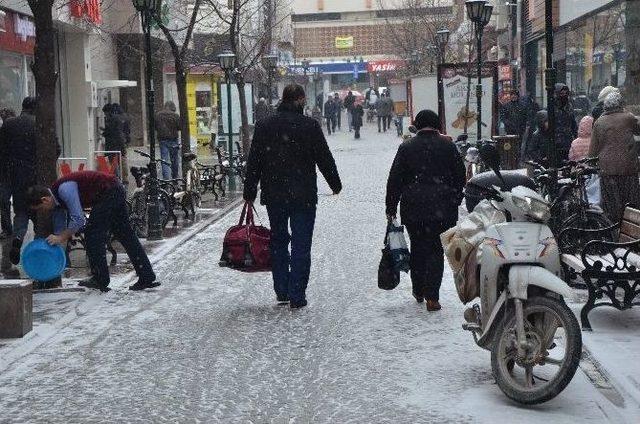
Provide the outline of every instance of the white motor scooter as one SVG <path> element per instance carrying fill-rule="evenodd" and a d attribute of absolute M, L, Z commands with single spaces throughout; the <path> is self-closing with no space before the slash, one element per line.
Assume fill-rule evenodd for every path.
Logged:
<path fill-rule="evenodd" d="M 561 268 L 557 243 L 546 223 L 549 218 L 549 205 L 536 191 L 520 186 L 508 192 L 495 187 L 487 188 L 475 185 L 494 208 L 504 214 L 505 220 L 499 223 L 492 223 L 485 228 L 485 236 L 478 250 L 478 255 L 470 255 L 469 260 L 478 260 L 477 272 L 472 273 L 473 284 L 479 285 L 480 303 L 466 310 L 464 329 L 472 332 L 476 343 L 481 347 L 491 351 L 492 370 L 498 386 L 510 398 L 522 404 L 536 404 L 548 401 L 560 393 L 572 379 L 579 364 L 582 348 L 581 330 L 576 318 L 562 298 L 571 296 L 571 290 L 561 278 Z M 485 145 L 480 150 L 483 161 L 501 177 L 499 169 L 499 154 L 493 145 Z"/>

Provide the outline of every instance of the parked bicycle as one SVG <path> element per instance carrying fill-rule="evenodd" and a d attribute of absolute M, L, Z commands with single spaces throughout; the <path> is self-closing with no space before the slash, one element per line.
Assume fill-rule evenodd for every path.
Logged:
<path fill-rule="evenodd" d="M 568 228 L 600 229 L 613 225 L 598 206 L 590 204 L 587 195 L 586 187 L 590 176 L 597 175 L 599 170 L 596 165 L 598 158 L 588 158 L 575 162 L 569 162 L 558 168 L 546 168 L 542 164 L 532 161 L 525 162 L 534 168 L 534 180 L 538 186 L 540 194 L 551 203 L 551 218 L 548 224 L 556 237 L 564 230 Z M 576 239 L 566 241 L 571 245 L 563 246 L 569 250 L 573 247 L 583 246 L 591 239 Z"/>

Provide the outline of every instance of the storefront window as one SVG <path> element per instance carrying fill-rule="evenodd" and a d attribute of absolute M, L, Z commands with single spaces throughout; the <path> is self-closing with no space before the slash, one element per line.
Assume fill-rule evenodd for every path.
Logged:
<path fill-rule="evenodd" d="M 198 136 L 206 136 L 211 134 L 212 130 L 213 115 L 212 112 L 212 100 L 211 91 L 196 91 L 196 115 Z"/>
<path fill-rule="evenodd" d="M 12 108 L 16 113 L 20 111 L 22 100 L 24 96 L 24 69 L 23 56 L 15 54 L 0 51 L 0 108 Z"/>

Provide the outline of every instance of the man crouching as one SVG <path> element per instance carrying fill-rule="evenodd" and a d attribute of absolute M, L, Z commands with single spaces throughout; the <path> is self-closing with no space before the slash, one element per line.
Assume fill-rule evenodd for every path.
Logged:
<path fill-rule="evenodd" d="M 142 290 L 159 286 L 147 255 L 130 224 L 127 211 L 125 190 L 116 177 L 95 171 L 80 171 L 68 175 L 58 180 L 49 188 L 42 186 L 31 186 L 27 192 L 27 203 L 33 211 L 52 211 L 54 234 L 47 238 L 48 243 L 65 246 L 74 234 L 81 230 L 85 233 L 86 250 L 93 277 L 80 283 L 80 285 L 105 292 L 110 290 L 108 287 L 110 280 L 106 257 L 107 237 L 111 234 L 120 241 L 132 263 L 139 279 L 135 284 L 129 287 L 130 290 Z M 88 219 L 85 218 L 85 209 L 90 209 Z"/>

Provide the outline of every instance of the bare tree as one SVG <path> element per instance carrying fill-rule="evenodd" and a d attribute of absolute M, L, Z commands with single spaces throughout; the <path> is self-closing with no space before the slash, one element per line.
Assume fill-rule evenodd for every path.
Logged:
<path fill-rule="evenodd" d="M 190 134 L 188 100 L 187 89 L 187 78 L 189 70 L 189 47 L 194 31 L 195 26 L 199 18 L 200 7 L 203 2 L 202 0 L 193 0 L 189 2 L 182 1 L 174 3 L 174 9 L 171 14 L 178 23 L 176 27 L 170 29 L 160 16 L 156 16 L 156 21 L 159 27 L 162 31 L 170 47 L 174 61 L 179 108 L 181 116 L 181 140 L 183 153 L 188 153 L 190 149 Z"/>
<path fill-rule="evenodd" d="M 57 153 L 57 147 L 55 105 L 56 82 L 58 77 L 56 70 L 55 51 L 55 39 L 51 35 L 55 32 L 53 20 L 53 7 L 56 0 L 28 0 L 28 4 L 33 14 L 36 31 L 36 39 L 34 55 L 34 62 L 32 66 L 37 90 L 38 105 L 36 111 L 36 179 L 39 184 L 49 185 L 55 181 L 57 177 L 56 167 Z"/>
<path fill-rule="evenodd" d="M 385 25 L 388 36 L 393 40 L 393 44 L 398 47 L 398 55 L 409 62 L 417 52 L 417 70 L 421 69 L 430 64 L 434 63 L 437 53 L 435 38 L 437 31 L 444 29 L 455 30 L 457 19 L 451 8 L 447 6 L 442 6 L 442 0 L 377 0 L 379 7 L 387 25 Z"/>
<path fill-rule="evenodd" d="M 238 89 L 241 114 L 241 134 L 242 144 L 245 151 L 250 147 L 249 120 L 245 94 L 245 85 L 249 72 L 258 68 L 262 57 L 272 49 L 273 30 L 285 19 L 278 13 L 279 7 L 283 4 L 284 0 L 270 0 L 266 2 L 255 0 L 205 0 L 208 6 L 214 11 L 217 18 L 217 32 L 226 34 L 226 43 L 229 49 L 236 55 L 237 67 L 234 73 L 234 81 Z"/>

